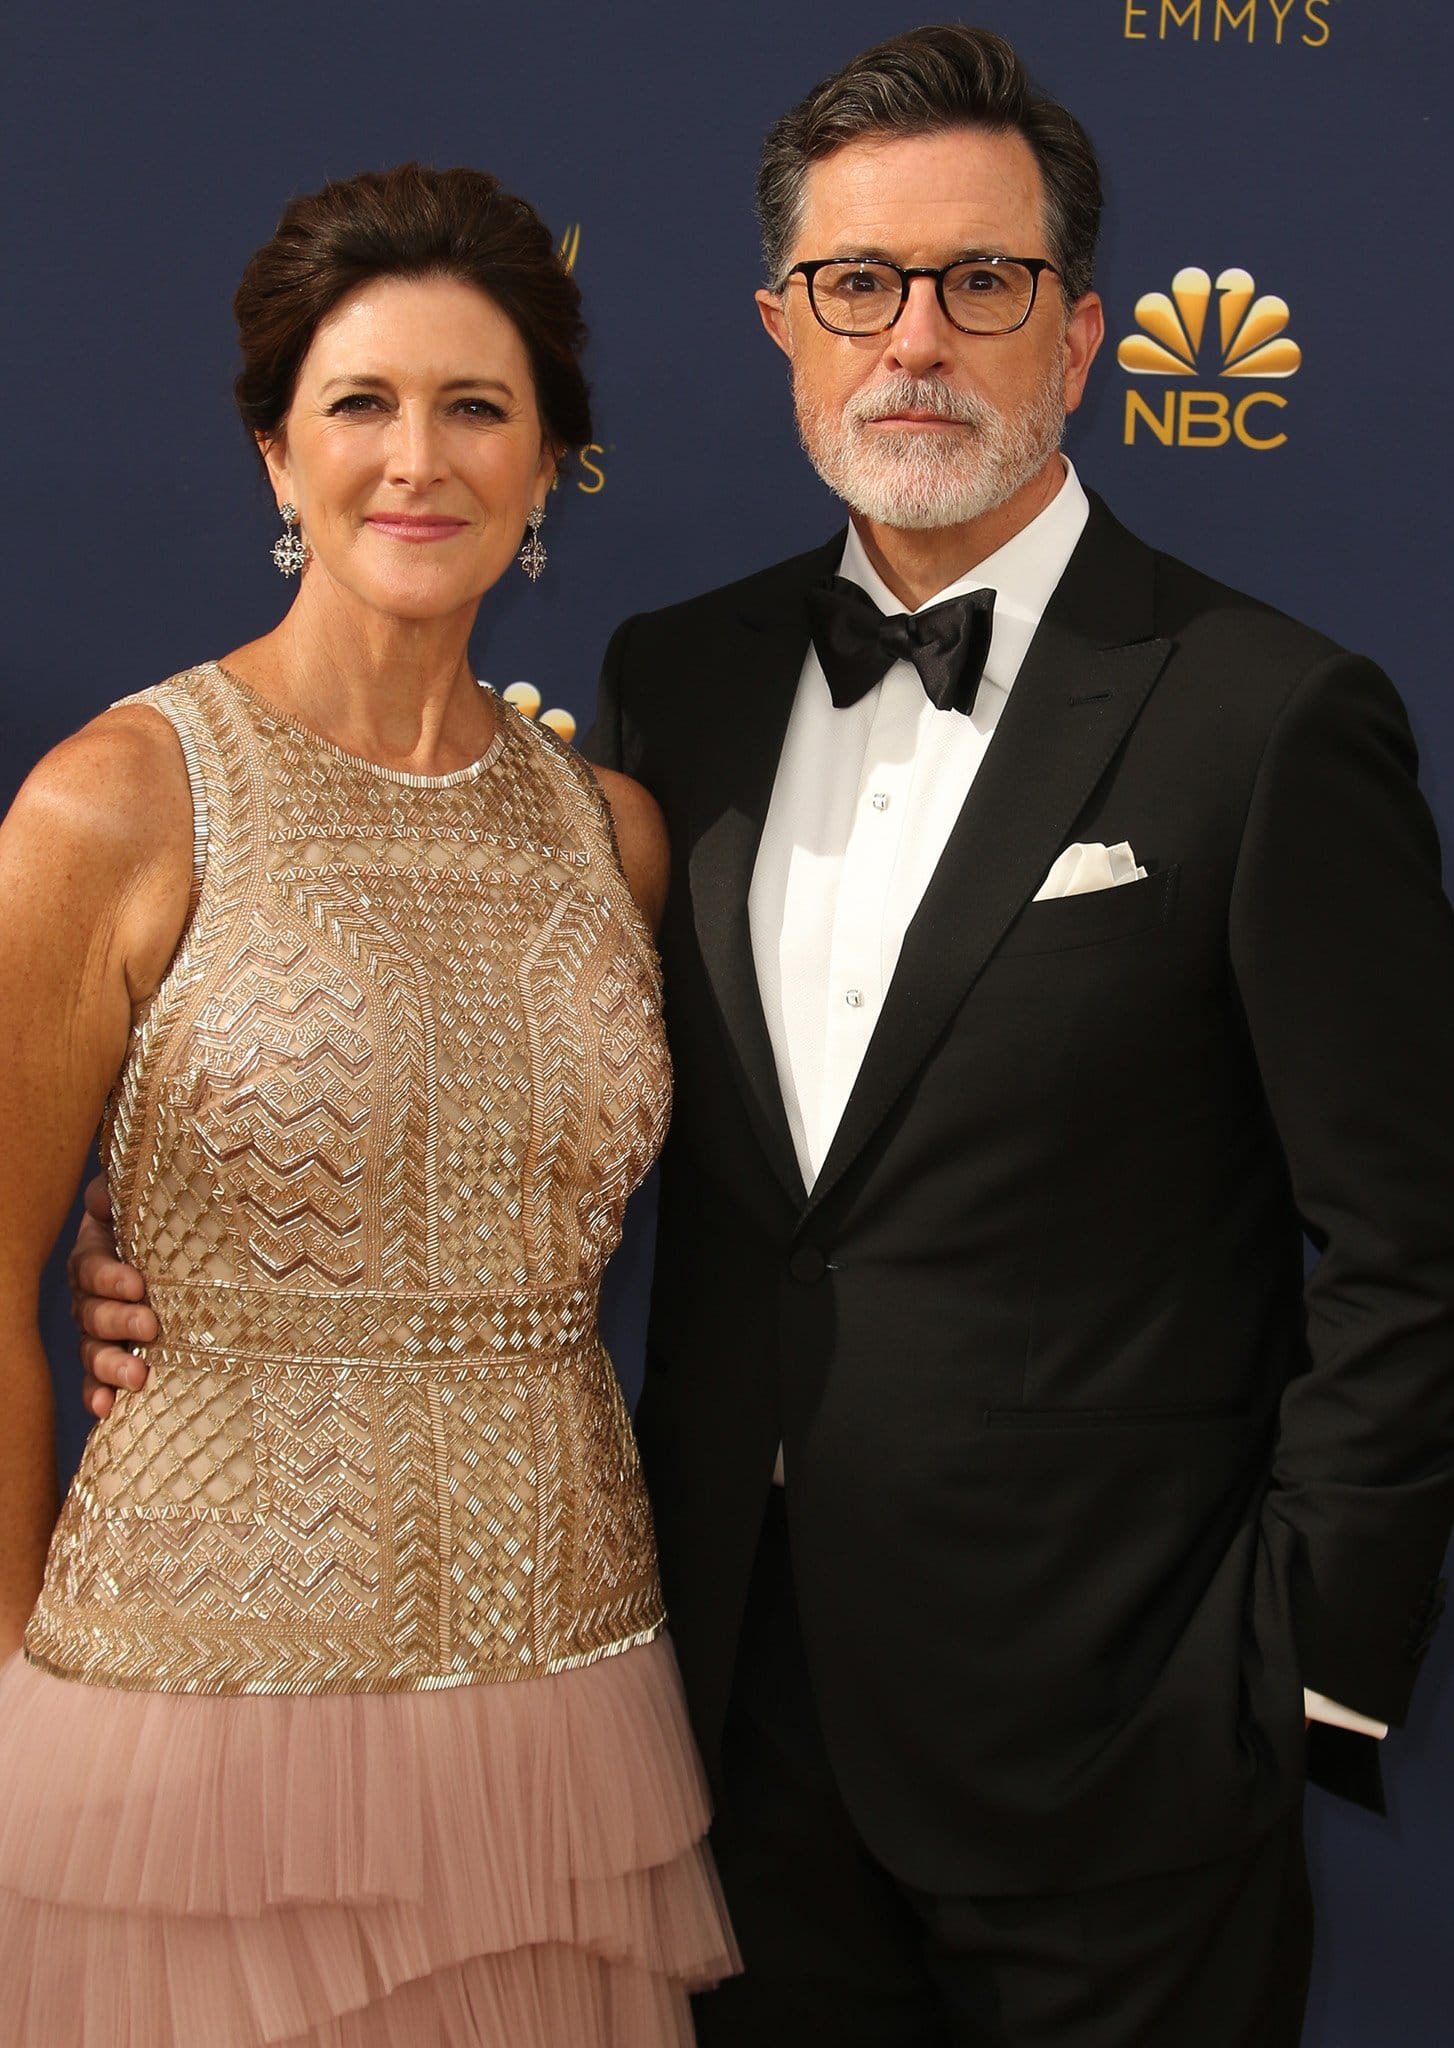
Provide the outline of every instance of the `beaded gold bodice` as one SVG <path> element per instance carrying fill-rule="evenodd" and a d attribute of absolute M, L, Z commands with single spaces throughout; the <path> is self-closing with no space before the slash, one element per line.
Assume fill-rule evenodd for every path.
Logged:
<path fill-rule="evenodd" d="M 576 1665 L 650 1638 L 663 1622 L 650 1519 L 628 1418 L 595 1325 L 599 1282 L 629 1195 L 659 1148 L 670 1104 L 655 955 L 620 873 L 607 813 L 586 771 L 555 740 L 501 705 L 493 745 L 471 769 L 421 778 L 356 759 L 282 719 L 213 664 L 142 694 L 177 729 L 194 787 L 199 883 L 191 922 L 163 984 L 138 1022 L 108 1116 L 106 1154 L 120 1245 L 144 1273 L 161 1328 L 145 1389 L 123 1394 L 92 1436 L 60 1517 L 26 1649 L 53 1673 L 105 1685 L 182 1692 L 396 1690 L 522 1677 Z"/>

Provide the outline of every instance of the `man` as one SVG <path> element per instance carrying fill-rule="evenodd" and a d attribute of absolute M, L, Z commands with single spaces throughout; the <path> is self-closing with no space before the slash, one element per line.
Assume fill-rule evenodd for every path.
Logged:
<path fill-rule="evenodd" d="M 1142 545 L 1086 494 L 1057 450 L 1104 333 L 1091 279 L 1101 193 L 1093 152 L 1075 120 L 1033 93 L 1011 49 L 989 33 L 950 26 L 903 35 L 856 60 L 777 124 L 758 181 L 768 265 L 762 321 L 790 362 L 804 447 L 853 517 L 826 547 L 619 630 L 607 656 L 593 753 L 651 787 L 670 822 L 676 869 L 662 939 L 679 1097 L 666 1160 L 641 1429 L 675 1638 L 721 1811 L 717 1845 L 748 1971 L 701 2006 L 704 2044 L 1006 2044 L 1006 2048 L 1281 2048 L 1298 2040 L 1310 1942 L 1299 1811 L 1306 1758 L 1376 1802 L 1373 1734 L 1401 1718 L 1438 1603 L 1436 1576 L 1454 1511 L 1454 1066 L 1454 934 L 1402 709 L 1380 674 L 1315 634 Z"/>

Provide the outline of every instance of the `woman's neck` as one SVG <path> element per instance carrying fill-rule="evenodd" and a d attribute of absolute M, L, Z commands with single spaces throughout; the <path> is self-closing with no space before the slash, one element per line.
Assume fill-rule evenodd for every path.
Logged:
<path fill-rule="evenodd" d="M 493 737 L 495 713 L 488 695 L 476 687 L 467 652 L 476 606 L 444 619 L 405 620 L 347 602 L 321 585 L 311 590 L 306 579 L 287 615 L 273 631 L 229 654 L 222 664 L 265 699 L 347 751 L 387 766 L 427 775 L 449 773 L 477 759 Z"/>

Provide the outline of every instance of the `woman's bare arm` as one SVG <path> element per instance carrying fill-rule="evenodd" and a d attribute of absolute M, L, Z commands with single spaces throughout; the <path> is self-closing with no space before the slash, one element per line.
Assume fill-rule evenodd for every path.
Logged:
<path fill-rule="evenodd" d="M 66 1213 L 108 1091 L 124 1059 L 134 1007 L 156 988 L 183 930 L 191 891 L 192 801 L 180 749 L 169 727 L 155 713 L 135 708 L 106 714 L 46 757 L 24 784 L 0 832 L 0 1045 L 0 1296 L 9 1338 L 0 1360 L 0 1656 L 16 1647 L 38 1589 L 56 1508 L 50 1377 L 36 1322 L 42 1268 Z"/>
<path fill-rule="evenodd" d="M 670 867 L 670 851 L 665 822 L 659 805 L 642 784 L 615 770 L 592 767 L 592 771 L 609 804 L 626 879 L 651 931 L 657 932 L 665 904 Z"/>

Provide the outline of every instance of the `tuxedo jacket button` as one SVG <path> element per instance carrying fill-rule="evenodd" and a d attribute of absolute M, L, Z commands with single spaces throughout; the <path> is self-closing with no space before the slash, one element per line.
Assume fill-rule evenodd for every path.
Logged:
<path fill-rule="evenodd" d="M 799 1283 L 808 1284 L 821 1280 L 827 1270 L 827 1261 L 821 1250 L 811 1245 L 802 1245 L 794 1249 L 790 1257 L 788 1270 L 792 1278 Z"/>

